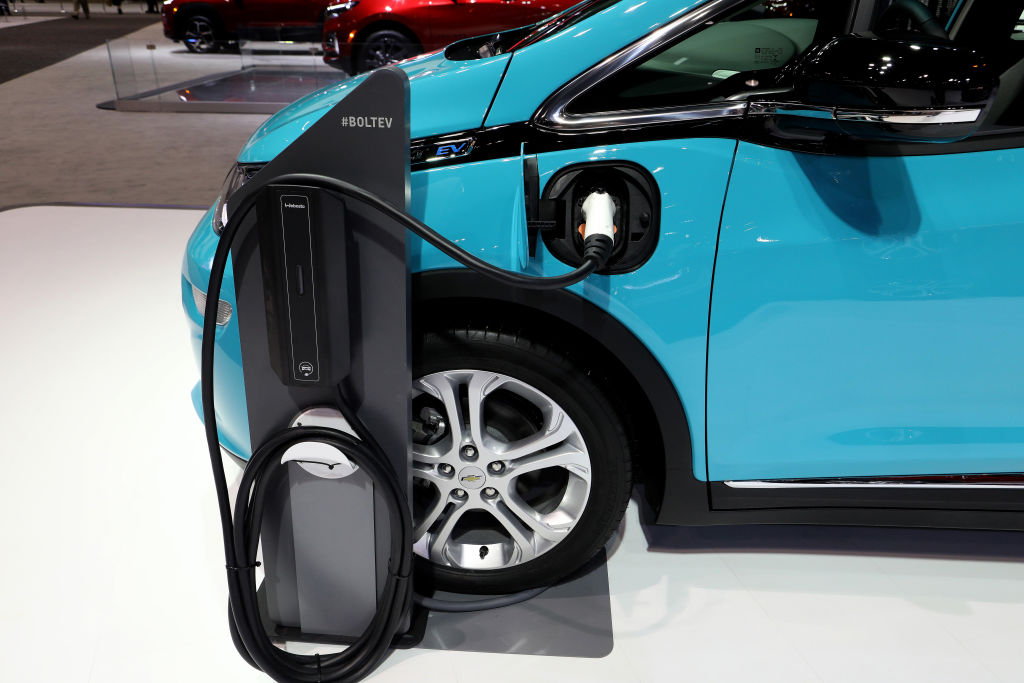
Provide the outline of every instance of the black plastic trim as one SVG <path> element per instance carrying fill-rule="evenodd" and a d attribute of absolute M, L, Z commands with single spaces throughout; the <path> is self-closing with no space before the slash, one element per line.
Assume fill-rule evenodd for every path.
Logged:
<path fill-rule="evenodd" d="M 952 507 L 943 509 L 918 509 L 903 507 L 865 506 L 859 500 L 836 502 L 835 506 L 811 506 L 798 501 L 775 500 L 770 507 L 710 512 L 701 519 L 678 521 L 658 520 L 661 524 L 699 525 L 780 524 L 896 527 L 1008 530 L 1024 531 L 1024 512 L 1015 510 L 958 509 Z M 712 496 L 717 497 L 718 487 L 725 487 L 719 481 L 711 484 Z"/>
<path fill-rule="evenodd" d="M 536 247 L 538 235 L 544 227 L 549 227 L 546 221 L 543 227 L 540 218 L 540 195 L 538 162 L 535 155 L 523 158 L 524 191 L 528 236 L 528 253 L 531 258 L 536 255 Z"/>
<path fill-rule="evenodd" d="M 874 157 L 918 156 L 969 153 L 1007 149 L 1024 148 L 1024 128 L 1003 130 L 985 130 L 961 141 L 948 143 L 934 143 L 868 142 L 832 134 L 803 138 L 786 136 L 777 129 L 774 117 L 728 118 L 631 128 L 611 129 L 583 133 L 561 134 L 540 131 L 526 123 L 510 124 L 472 131 L 466 131 L 415 140 L 413 146 L 471 137 L 475 139 L 474 151 L 467 156 L 426 163 L 413 162 L 413 170 L 465 163 L 506 158 L 567 150 L 642 142 L 703 138 L 730 139 L 794 152 L 831 156 Z"/>
<path fill-rule="evenodd" d="M 888 485 L 875 488 L 844 488 L 840 485 L 823 488 L 800 487 L 796 481 L 794 488 L 734 488 L 722 482 L 714 482 L 711 486 L 712 500 L 715 510 L 729 510 L 810 507 L 837 507 L 852 506 L 868 508 L 913 509 L 923 510 L 996 511 L 1024 512 L 1024 488 L 979 488 L 975 487 L 922 489 Z M 850 479 L 851 484 L 857 483 L 858 479 Z"/>
<path fill-rule="evenodd" d="M 481 129 L 460 131 L 440 135 L 418 138 L 411 141 L 411 167 L 413 171 L 480 161 L 516 157 L 520 155 L 523 143 L 526 139 L 525 124 L 514 124 Z M 424 151 L 451 142 L 461 141 L 465 139 L 473 139 L 472 151 L 465 155 L 443 158 L 430 158 Z"/>

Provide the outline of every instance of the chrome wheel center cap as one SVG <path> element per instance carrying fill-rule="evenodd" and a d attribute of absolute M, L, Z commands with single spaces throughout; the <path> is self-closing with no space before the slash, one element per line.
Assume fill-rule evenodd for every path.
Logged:
<path fill-rule="evenodd" d="M 460 470 L 459 475 L 459 481 L 462 486 L 467 489 L 478 489 L 482 487 L 486 480 L 485 472 L 480 468 L 472 466 L 467 466 Z"/>

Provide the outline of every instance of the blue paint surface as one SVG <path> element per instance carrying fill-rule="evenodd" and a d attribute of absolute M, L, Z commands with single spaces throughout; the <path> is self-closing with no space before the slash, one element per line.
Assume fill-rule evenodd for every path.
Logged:
<path fill-rule="evenodd" d="M 909 157 L 843 158 L 799 154 L 740 143 L 721 232 L 712 306 L 708 387 L 708 443 L 712 480 L 805 477 L 895 475 L 1022 471 L 1024 465 L 1024 289 L 1020 260 L 1024 250 L 1024 215 L 1019 206 L 1024 154 L 1019 150 Z"/>
<path fill-rule="evenodd" d="M 658 247 L 650 259 L 636 272 L 610 277 L 591 277 L 581 286 L 584 297 L 607 311 L 633 332 L 663 366 L 678 392 L 691 429 L 693 463 L 672 462 L 670 453 L 669 466 L 691 467 L 698 480 L 707 478 L 703 435 L 706 347 L 709 299 L 716 238 L 735 141 L 717 138 L 635 143 L 543 154 L 538 157 L 542 184 L 563 166 L 586 161 L 619 160 L 635 162 L 652 173 L 661 193 L 661 226 Z M 546 264 L 555 260 L 544 250 L 538 248 L 539 260 Z"/>
<path fill-rule="evenodd" d="M 440 51 L 414 59 L 399 65 L 410 77 L 411 136 L 414 138 L 480 127 L 511 55 L 469 61 L 447 61 Z M 349 93 L 365 80 L 364 74 L 331 87 L 311 93 L 285 108 L 266 121 L 253 135 L 240 152 L 238 160 L 244 163 L 258 163 L 270 160 L 295 140 Z M 341 149 L 333 152 L 344 155 L 345 150 Z"/>
<path fill-rule="evenodd" d="M 661 364 L 679 392 L 692 432 L 693 462 L 669 464 L 691 468 L 698 479 L 706 479 L 703 432 L 706 349 L 709 299 L 716 236 L 736 141 L 719 139 L 696 139 L 625 144 L 542 154 L 538 156 L 541 190 L 559 169 L 582 162 L 616 160 L 633 162 L 651 171 L 661 191 L 661 228 L 658 246 L 653 256 L 638 271 L 613 277 L 593 276 L 569 289 L 609 313 L 639 338 Z M 464 248 L 498 266 L 538 275 L 556 275 L 570 270 L 539 244 L 536 257 L 527 264 L 526 239 L 521 159 L 517 158 L 447 167 L 413 175 L 413 213 Z M 415 271 L 457 266 L 455 262 L 414 238 L 411 267 Z"/>

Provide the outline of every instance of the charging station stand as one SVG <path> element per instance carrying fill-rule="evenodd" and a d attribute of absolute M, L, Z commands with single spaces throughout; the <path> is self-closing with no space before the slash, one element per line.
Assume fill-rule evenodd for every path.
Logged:
<path fill-rule="evenodd" d="M 297 172 L 327 176 L 359 185 L 406 211 L 409 194 L 408 78 L 397 68 L 378 71 L 293 142 L 231 198 L 230 209 L 258 192 L 255 209 L 243 222 L 231 252 L 251 444 L 255 446 L 292 425 L 323 426 L 350 431 L 343 418 L 333 409 L 339 398 L 349 405 L 388 455 L 390 467 L 404 479 L 407 501 L 411 493 L 409 302 L 405 227 L 315 187 L 266 185 L 273 178 Z M 300 444 L 287 453 L 266 499 L 261 538 L 266 578 L 262 595 L 276 635 L 317 642 L 324 639 L 344 642 L 358 635 L 373 616 L 388 567 L 389 534 L 385 509 L 366 473 L 344 466 L 345 457 L 327 445 Z"/>
<path fill-rule="evenodd" d="M 243 220 L 231 251 L 251 443 L 254 447 L 292 426 L 322 426 L 352 432 L 335 406 L 343 400 L 379 443 L 394 471 L 404 479 L 407 501 L 411 501 L 410 300 L 405 227 L 360 204 L 314 187 L 269 184 L 270 180 L 292 173 L 314 174 L 348 182 L 378 195 L 405 212 L 409 202 L 409 164 L 408 81 L 401 69 L 387 68 L 374 72 L 230 198 L 231 212 L 258 192 L 254 210 Z M 287 450 L 268 487 L 260 529 L 265 579 L 258 595 L 265 631 L 278 641 L 346 644 L 359 635 L 374 615 L 388 569 L 389 529 L 387 514 L 370 478 L 331 446 L 306 442 Z M 430 613 L 415 609 L 394 646 L 485 652 L 601 657 L 611 652 L 612 635 L 607 573 L 602 556 L 589 572 L 526 602 L 479 613 Z"/>

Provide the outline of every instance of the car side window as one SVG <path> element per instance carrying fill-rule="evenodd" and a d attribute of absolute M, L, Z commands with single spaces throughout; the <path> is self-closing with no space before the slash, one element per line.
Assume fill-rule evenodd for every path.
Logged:
<path fill-rule="evenodd" d="M 846 32 L 853 9 L 851 0 L 757 0 L 687 36 L 663 48 L 654 54 L 621 70 L 572 102 L 566 110 L 571 114 L 587 114 L 669 107 L 715 101 L 767 83 L 770 76 L 819 41 Z"/>

